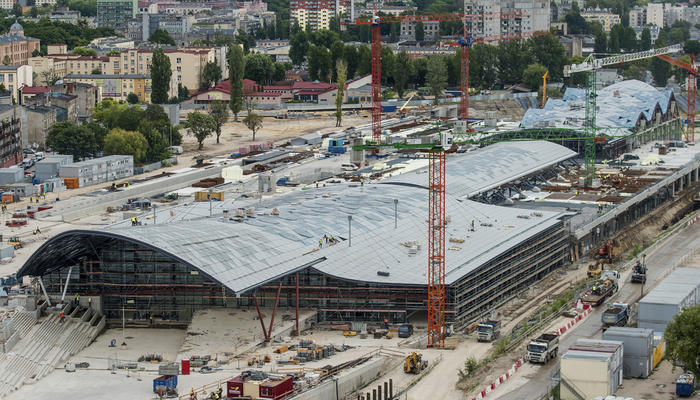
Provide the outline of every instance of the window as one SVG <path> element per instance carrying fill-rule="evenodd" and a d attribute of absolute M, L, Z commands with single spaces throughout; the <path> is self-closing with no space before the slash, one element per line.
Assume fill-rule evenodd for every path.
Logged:
<path fill-rule="evenodd" d="M 13 82 L 14 75 L 10 74 L 8 76 L 8 82 Z"/>
<path fill-rule="evenodd" d="M 114 61 L 113 66 L 114 69 L 119 69 L 119 63 L 118 61 Z"/>
<path fill-rule="evenodd" d="M 177 72 L 181 72 L 181 68 L 179 65 L 177 68 Z"/>
<path fill-rule="evenodd" d="M 177 64 L 181 64 L 181 58 L 178 57 L 176 60 L 176 62 Z"/>
<path fill-rule="evenodd" d="M 140 89 L 142 88 L 140 87 L 142 87 L 140 83 L 136 86 Z"/>

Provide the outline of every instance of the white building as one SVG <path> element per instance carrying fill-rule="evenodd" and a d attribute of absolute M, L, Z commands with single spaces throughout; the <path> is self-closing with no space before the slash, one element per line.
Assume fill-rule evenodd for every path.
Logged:
<path fill-rule="evenodd" d="M 646 26 L 646 15 L 647 9 L 639 6 L 635 6 L 634 8 L 630 9 L 629 14 L 629 26 L 633 28 L 638 27 L 642 27 Z"/>
<path fill-rule="evenodd" d="M 649 3 L 647 6 L 646 21 L 646 25 L 654 25 L 663 28 L 664 26 L 664 5 L 660 3 Z"/>
<path fill-rule="evenodd" d="M 506 36 L 521 35 L 525 38 L 538 31 L 548 31 L 550 24 L 550 0 L 465 0 L 464 6 L 465 14 L 473 16 L 468 18 L 466 25 L 468 34 L 474 37 L 494 37 L 494 41 L 499 36 Z"/>

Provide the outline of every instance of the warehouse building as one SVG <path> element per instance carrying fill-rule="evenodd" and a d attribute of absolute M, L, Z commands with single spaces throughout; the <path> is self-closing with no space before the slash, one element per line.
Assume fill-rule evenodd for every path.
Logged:
<path fill-rule="evenodd" d="M 427 177 L 421 172 L 383 183 L 359 185 L 339 185 L 292 192 L 267 199 L 219 202 L 216 217 L 207 218 L 210 205 L 199 203 L 188 207 L 186 213 L 170 210 L 154 214 L 158 222 L 136 227 L 126 223 L 95 230 L 72 230 L 56 235 L 31 256 L 17 275 L 41 277 L 47 292 L 57 294 L 68 284 L 69 291 L 91 296 L 111 322 L 121 321 L 122 310 L 130 321 L 144 320 L 153 313 L 160 324 L 185 325 L 196 309 L 214 306 L 247 307 L 252 305 L 290 307 L 298 306 L 317 310 L 319 321 L 353 320 L 402 322 L 427 309 L 427 183 L 413 176 Z M 460 198 L 464 193 L 497 185 L 506 176 L 526 176 L 576 154 L 557 144 L 505 143 L 489 147 L 493 162 L 478 174 L 482 180 L 448 175 L 446 264 L 447 320 L 459 326 L 479 318 L 568 261 L 568 235 L 564 225 L 566 212 L 531 212 L 522 209 L 494 206 Z M 467 163 L 477 168 L 469 154 L 451 156 L 447 170 Z"/>

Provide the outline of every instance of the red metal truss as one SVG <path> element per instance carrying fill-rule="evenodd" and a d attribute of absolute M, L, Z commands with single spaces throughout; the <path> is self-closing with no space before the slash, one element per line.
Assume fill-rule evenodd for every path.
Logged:
<path fill-rule="evenodd" d="M 694 142 L 695 110 L 696 82 L 696 78 L 698 74 L 698 70 L 695 64 L 694 55 L 691 54 L 691 62 L 690 64 L 671 57 L 666 54 L 660 54 L 662 55 L 657 55 L 657 57 L 671 64 L 686 70 L 688 71 L 687 90 L 687 125 L 686 140 L 690 140 Z"/>
<path fill-rule="evenodd" d="M 372 66 L 372 136 L 374 141 L 379 143 L 381 136 L 381 53 L 380 30 L 380 24 L 373 24 L 371 27 L 371 44 Z"/>
<path fill-rule="evenodd" d="M 445 329 L 445 228 L 446 221 L 445 214 L 445 161 L 446 155 L 442 148 L 429 151 L 429 226 L 428 247 L 429 251 L 428 280 L 428 347 L 444 347 Z"/>
<path fill-rule="evenodd" d="M 468 120 L 469 110 L 469 45 L 463 45 L 461 49 L 461 91 L 460 114 L 460 118 L 466 122 L 467 126 L 467 133 L 469 130 L 469 124 Z"/>

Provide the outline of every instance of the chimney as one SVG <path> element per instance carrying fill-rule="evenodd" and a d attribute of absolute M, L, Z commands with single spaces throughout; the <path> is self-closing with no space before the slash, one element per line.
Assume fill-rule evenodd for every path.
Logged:
<path fill-rule="evenodd" d="M 74 83 L 72 82 L 68 82 L 67 85 L 67 94 L 72 94 L 73 92 L 74 87 Z"/>

